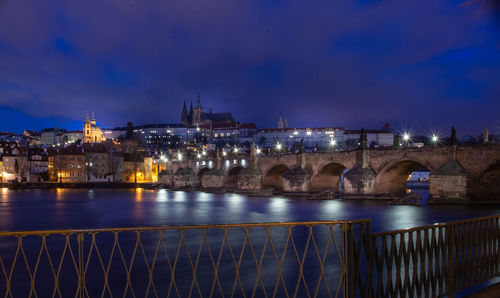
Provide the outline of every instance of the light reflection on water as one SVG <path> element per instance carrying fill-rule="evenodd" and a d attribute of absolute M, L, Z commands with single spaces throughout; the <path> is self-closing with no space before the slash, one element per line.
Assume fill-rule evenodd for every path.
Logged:
<path fill-rule="evenodd" d="M 500 205 L 424 206 L 391 206 L 379 201 L 333 200 L 309 200 L 277 196 L 268 198 L 260 197 L 249 197 L 238 194 L 221 194 L 160 190 L 156 191 L 139 188 L 131 190 L 106 190 L 102 189 L 88 190 L 58 188 L 54 190 L 27 190 L 17 191 L 2 189 L 0 200 L 0 221 L 2 230 L 56 229 L 65 228 L 95 228 L 135 226 L 207 224 L 263 222 L 342 220 L 368 218 L 372 219 L 372 232 L 407 228 L 439 222 L 499 214 Z"/>

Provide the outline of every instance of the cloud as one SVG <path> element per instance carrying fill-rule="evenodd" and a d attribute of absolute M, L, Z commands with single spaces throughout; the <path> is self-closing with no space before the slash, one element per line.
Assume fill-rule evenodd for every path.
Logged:
<path fill-rule="evenodd" d="M 77 120 L 87 111 L 97 111 L 106 126 L 122 125 L 126 122 L 178 122 L 181 103 L 201 93 L 205 107 L 212 105 L 215 111 L 232 111 L 237 119 L 256 122 L 261 126 L 274 125 L 280 115 L 288 116 L 291 125 L 381 126 L 385 122 L 419 122 L 423 119 L 442 125 L 459 122 L 457 126 L 477 130 L 494 122 L 500 104 L 496 92 L 500 84 L 498 38 L 494 14 L 486 13 L 481 3 L 472 2 L 460 5 L 453 1 L 300 1 L 210 1 L 206 0 L 138 1 L 131 0 L 43 2 L 20 0 L 4 2 L 0 9 L 0 104 L 37 117 L 66 117 Z"/>

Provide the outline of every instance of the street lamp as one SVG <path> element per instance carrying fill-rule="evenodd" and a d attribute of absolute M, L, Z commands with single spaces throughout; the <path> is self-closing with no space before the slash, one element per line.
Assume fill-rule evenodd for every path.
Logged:
<path fill-rule="evenodd" d="M 228 154 L 226 153 L 228 152 L 224 151 L 222 152 L 223 156 L 226 156 Z"/>
<path fill-rule="evenodd" d="M 234 149 L 235 154 L 236 152 L 237 154 L 239 150 L 236 146 Z"/>
<path fill-rule="evenodd" d="M 276 148 L 279 152 L 282 148 L 282 144 L 278 142 L 277 141 Z"/>
<path fill-rule="evenodd" d="M 330 145 L 331 147 L 335 147 L 336 143 L 336 140 L 332 139 L 330 141 Z"/>
<path fill-rule="evenodd" d="M 256 149 L 256 154 L 261 154 L 261 149 L 259 148 Z"/>
<path fill-rule="evenodd" d="M 183 155 L 182 157 L 182 153 L 179 152 L 178 155 L 178 160 L 181 161 L 182 161 Z"/>

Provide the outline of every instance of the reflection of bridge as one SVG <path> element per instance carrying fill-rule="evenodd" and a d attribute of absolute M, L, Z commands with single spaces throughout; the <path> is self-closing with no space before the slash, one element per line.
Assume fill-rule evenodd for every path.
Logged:
<path fill-rule="evenodd" d="M 338 191 L 339 181 L 344 173 L 342 184 L 345 194 L 404 194 L 407 177 L 413 171 L 422 166 L 431 171 L 430 182 L 430 193 L 435 198 L 443 197 L 458 198 L 466 196 L 488 198 L 500 197 L 500 145 L 483 145 L 481 146 L 469 146 L 426 148 L 415 148 L 347 151 L 311 153 L 292 155 L 259 156 L 252 154 L 241 154 L 171 162 L 166 174 L 162 176 L 162 181 L 175 187 L 198 186 L 202 188 L 216 188 L 225 187 L 242 191 L 256 191 L 269 187 L 287 192 L 306 192 L 328 190 Z"/>

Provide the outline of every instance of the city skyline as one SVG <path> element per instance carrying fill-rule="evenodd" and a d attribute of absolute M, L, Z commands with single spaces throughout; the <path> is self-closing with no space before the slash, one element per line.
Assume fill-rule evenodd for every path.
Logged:
<path fill-rule="evenodd" d="M 0 130 L 20 131 L 55 126 L 78 130 L 86 110 L 95 111 L 103 127 L 123 126 L 128 121 L 139 124 L 177 122 L 183 101 L 194 101 L 199 93 L 207 109 L 211 106 L 216 111 L 229 111 L 243 122 L 255 122 L 260 128 L 275 127 L 280 116 L 287 117 L 291 127 L 338 126 L 353 128 L 379 128 L 387 121 L 397 128 L 415 129 L 423 133 L 432 129 L 448 131 L 450 126 L 456 126 L 459 135 L 480 133 L 487 127 L 493 133 L 499 133 L 500 54 L 498 7 L 495 1 L 446 1 L 429 5 L 367 1 L 319 2 L 312 5 L 299 2 L 245 2 L 221 1 L 216 3 L 154 2 L 142 3 L 122 1 L 65 4 L 7 1 L 0 3 L 0 113 L 3 120 Z"/>

